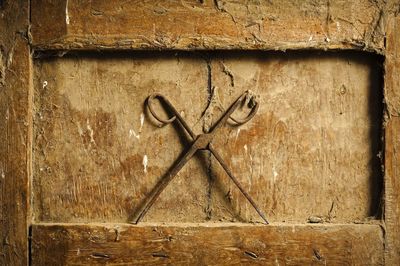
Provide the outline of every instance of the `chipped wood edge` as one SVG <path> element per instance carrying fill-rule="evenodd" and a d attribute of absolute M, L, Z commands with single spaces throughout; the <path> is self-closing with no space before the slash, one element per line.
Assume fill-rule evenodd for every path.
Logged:
<path fill-rule="evenodd" d="M 379 54 L 383 54 L 384 50 L 381 47 L 369 46 L 364 42 L 341 40 L 328 43 L 324 41 L 302 42 L 295 42 L 285 41 L 250 45 L 245 42 L 238 42 L 234 43 L 230 40 L 225 38 L 211 37 L 193 37 L 181 38 L 178 42 L 164 43 L 150 40 L 146 38 L 131 38 L 127 37 L 119 38 L 104 38 L 100 36 L 96 37 L 87 38 L 83 36 L 70 36 L 70 35 L 58 39 L 43 43 L 36 43 L 33 46 L 36 51 L 42 51 L 57 50 L 55 51 L 76 50 L 88 51 L 97 50 L 180 50 L 184 51 L 203 50 L 246 50 L 269 51 L 306 50 L 357 50 Z"/>

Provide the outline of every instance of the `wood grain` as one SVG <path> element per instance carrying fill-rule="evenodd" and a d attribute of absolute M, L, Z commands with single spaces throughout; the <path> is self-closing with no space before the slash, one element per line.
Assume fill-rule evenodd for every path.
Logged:
<path fill-rule="evenodd" d="M 316 53 L 249 53 L 242 55 L 231 53 L 209 54 L 207 60 L 198 54 L 176 54 L 104 53 L 37 60 L 35 66 L 34 163 L 33 189 L 35 222 L 127 222 L 145 197 L 188 144 L 180 134 L 182 130 L 169 125 L 158 129 L 147 115 L 144 101 L 151 92 L 158 91 L 171 100 L 197 134 L 207 131 L 239 94 L 250 88 L 259 98 L 262 108 L 253 120 L 240 128 L 228 127 L 215 141 L 215 145 L 246 188 L 272 221 L 305 222 L 312 216 L 331 222 L 364 222 L 377 215 L 382 184 L 380 162 L 378 158 L 381 123 L 381 91 L 377 58 L 355 53 L 320 55 Z M 205 152 L 191 161 L 161 195 L 160 199 L 145 218 L 149 221 L 165 222 L 240 221 L 258 220 L 258 216 L 209 155 Z M 146 155 L 147 166 L 142 165 Z"/>
<path fill-rule="evenodd" d="M 385 125 L 385 199 L 386 251 L 385 262 L 389 265 L 395 265 L 400 263 L 400 134 L 400 80 L 399 76 L 400 66 L 400 42 L 399 38 L 400 22 L 400 18 L 393 18 L 389 24 L 387 47 L 387 52 L 385 64 L 385 100 L 387 109 Z"/>
<path fill-rule="evenodd" d="M 28 178 L 30 174 L 32 122 L 31 115 L 31 82 L 30 53 L 28 43 L 28 9 L 29 5 L 28 1 L 17 0 L 13 1 L 6 1 L 0 8 L 0 222 L 0 265 L 28 265 L 28 224 L 29 203 Z"/>
<path fill-rule="evenodd" d="M 246 1 L 222 0 L 148 1 L 115 1 L 49 0 L 32 0 L 32 26 L 33 46 L 38 50 L 55 49 L 206 49 L 264 49 L 275 50 L 298 49 L 349 49 L 368 50 L 382 53 L 384 49 L 385 18 L 390 11 L 389 5 L 376 1 L 359 0 L 349 1 L 338 0 L 332 1 L 289 1 Z"/>
<path fill-rule="evenodd" d="M 201 128 L 201 110 L 205 109 L 207 104 L 207 68 L 205 60 L 198 57 L 159 53 L 157 56 L 146 54 L 93 55 L 65 57 L 60 59 L 55 58 L 37 62 L 37 72 L 35 85 L 34 154 L 34 208 L 36 221 L 78 222 L 128 222 L 137 210 L 142 201 L 186 147 L 189 141 L 181 128 L 169 125 L 160 128 L 150 116 L 144 102 L 151 93 L 160 92 L 173 102 L 178 111 L 198 133 Z M 206 164 L 200 156 L 191 160 L 172 182 L 145 218 L 158 221 L 200 221 L 205 219 L 206 215 L 204 211 L 207 203 L 207 191 Z"/>
<path fill-rule="evenodd" d="M 264 226 L 240 224 L 231 224 L 219 225 L 205 224 L 156 225 L 130 226 L 121 224 L 89 225 L 59 224 L 33 224 L 32 265 L 99 265 L 104 264 L 117 265 L 251 265 L 383 265 L 383 237 L 380 225 L 286 225 L 280 224 Z"/>
<path fill-rule="evenodd" d="M 220 109 L 229 104 L 241 91 L 250 90 L 258 97 L 260 108 L 254 119 L 247 124 L 239 127 L 230 127 L 217 139 L 215 144 L 232 169 L 247 189 L 259 202 L 272 221 L 306 221 L 312 215 L 333 222 L 351 222 L 364 219 L 370 216 L 379 216 L 379 205 L 381 201 L 382 179 L 380 160 L 377 156 L 381 151 L 380 139 L 381 135 L 382 98 L 381 71 L 378 59 L 355 53 L 329 54 L 288 53 L 284 56 L 273 54 L 246 55 L 242 53 L 217 56 L 212 62 L 213 101 L 209 109 L 213 111 L 213 120 L 219 117 Z M 223 172 L 217 162 L 213 161 L 212 166 L 214 176 L 212 192 L 213 210 L 217 217 L 230 215 L 226 207 L 229 206 L 247 220 L 258 219 L 256 214 Z M 229 199 L 227 204 L 219 199 L 224 197 Z"/>
<path fill-rule="evenodd" d="M 242 182 L 273 221 L 304 222 L 311 216 L 334 223 L 365 222 L 379 214 L 380 195 L 379 134 L 381 107 L 379 59 L 366 53 L 322 56 L 269 54 L 214 53 L 197 55 L 152 54 L 73 55 L 58 59 L 38 59 L 35 68 L 35 105 L 32 106 L 32 72 L 29 45 L 36 51 L 63 50 L 183 50 L 242 49 L 246 50 L 343 49 L 370 51 L 385 55 L 385 196 L 384 231 L 377 225 L 332 224 L 316 225 L 275 224 L 269 227 L 240 224 L 196 224 L 131 226 L 124 224 L 38 224 L 33 226 L 33 265 L 86 264 L 162 264 L 323 264 L 396 265 L 400 263 L 400 139 L 399 18 L 391 17 L 398 13 L 399 1 L 336 0 L 326 1 L 194 1 L 159 1 L 9 0 L 0 5 L 0 238 L 0 265 L 28 265 L 28 220 L 40 222 L 127 222 L 140 201 L 187 144 L 177 128 L 169 127 L 158 129 L 145 118 L 142 124 L 143 101 L 150 92 L 161 91 L 170 98 L 197 132 L 205 131 L 243 89 L 252 89 L 263 105 L 257 118 L 239 130 L 227 129 L 218 147 Z M 256 216 L 213 160 L 205 152 L 188 165 L 146 217 L 147 221 L 175 222 L 257 220 Z M 32 138 L 34 138 L 33 213 L 31 218 L 29 182 L 31 163 Z M 34 108 L 35 129 L 32 133 L 32 112 Z"/>

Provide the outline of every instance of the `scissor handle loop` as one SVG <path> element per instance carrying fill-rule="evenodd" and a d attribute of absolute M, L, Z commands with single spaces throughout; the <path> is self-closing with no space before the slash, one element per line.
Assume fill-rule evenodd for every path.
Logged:
<path fill-rule="evenodd" d="M 168 119 L 164 119 L 158 116 L 153 107 L 153 103 L 152 101 L 156 98 L 161 99 L 169 105 L 171 105 L 170 104 L 166 98 L 162 95 L 157 93 L 153 93 L 155 94 L 151 94 L 148 98 L 148 107 L 150 112 L 155 119 L 159 122 L 163 124 L 167 124 L 171 123 L 176 119 L 176 115 L 175 115 Z"/>
<path fill-rule="evenodd" d="M 180 123 L 194 140 L 196 138 L 196 134 L 192 131 L 190 127 L 179 113 L 169 101 L 162 95 L 158 93 L 153 93 L 155 94 L 151 94 L 148 98 L 147 104 L 150 112 L 153 117 L 159 122 L 164 125 L 169 124 L 175 121 L 176 120 L 180 122 Z M 156 98 L 157 98 L 167 105 L 169 111 L 173 113 L 173 116 L 167 119 L 164 119 L 158 116 L 153 107 L 153 103 L 152 101 Z"/>
<path fill-rule="evenodd" d="M 254 96 L 250 96 L 253 98 L 254 104 L 251 108 L 251 110 L 249 114 L 244 118 L 234 118 L 231 114 L 229 117 L 236 125 L 237 126 L 242 125 L 246 123 L 254 117 L 257 112 L 259 108 L 259 103 L 255 100 Z M 249 91 L 247 91 L 237 100 L 242 102 L 246 100 L 246 96 L 249 95 Z"/>

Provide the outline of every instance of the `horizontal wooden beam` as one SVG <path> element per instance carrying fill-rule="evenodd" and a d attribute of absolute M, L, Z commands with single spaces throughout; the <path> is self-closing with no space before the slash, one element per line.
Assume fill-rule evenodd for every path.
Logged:
<path fill-rule="evenodd" d="M 117 224 L 36 224 L 32 226 L 32 265 L 91 264 L 144 264 L 148 265 L 159 264 L 181 265 L 254 264 L 275 264 L 308 265 L 312 264 L 349 265 L 383 265 L 383 232 L 380 226 L 372 224 L 322 225 L 300 225 L 278 224 L 266 225 L 205 223 L 203 224 L 182 224 L 168 225 L 146 224 L 137 225 Z"/>
<path fill-rule="evenodd" d="M 298 49 L 350 49 L 367 50 L 382 53 L 384 48 L 385 18 L 391 9 L 383 4 L 373 4 L 367 0 L 355 0 L 344 3 L 340 1 L 325 1 L 319 5 L 313 1 L 292 1 L 288 0 L 276 1 L 187 0 L 183 1 L 126 1 L 122 0 L 110 1 L 105 0 L 93 1 L 65 0 L 32 0 L 32 44 L 36 50 L 57 49 L 183 49 L 256 49 L 275 50 Z"/>

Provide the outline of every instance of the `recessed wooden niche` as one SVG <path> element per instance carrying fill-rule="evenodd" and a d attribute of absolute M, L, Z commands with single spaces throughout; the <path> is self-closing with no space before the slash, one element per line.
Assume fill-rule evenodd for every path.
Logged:
<path fill-rule="evenodd" d="M 176 106 L 188 123 L 199 133 L 215 122 L 226 108 L 245 90 L 252 90 L 259 98 L 261 104 L 258 114 L 248 123 L 239 127 L 227 127 L 214 144 L 229 163 L 232 170 L 268 217 L 271 222 L 306 223 L 310 217 L 319 217 L 333 223 L 350 223 L 367 220 L 380 214 L 380 201 L 382 189 L 382 174 L 380 161 L 382 112 L 382 83 L 381 58 L 368 53 L 354 52 L 231 52 L 226 51 L 209 53 L 139 52 L 66 54 L 62 57 L 39 58 L 35 60 L 33 166 L 33 213 L 35 222 L 128 222 L 140 203 L 188 144 L 175 126 L 156 127 L 148 117 L 144 103 L 147 96 L 153 92 L 161 92 Z M 198 222 L 261 221 L 258 216 L 216 162 L 206 151 L 190 161 L 163 193 L 144 219 L 150 222 Z"/>

